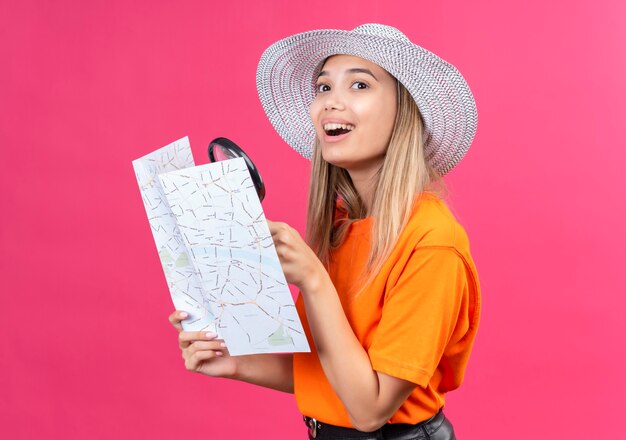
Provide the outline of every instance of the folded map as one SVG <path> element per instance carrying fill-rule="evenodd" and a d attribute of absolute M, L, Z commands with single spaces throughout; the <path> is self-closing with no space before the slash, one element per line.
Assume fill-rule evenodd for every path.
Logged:
<path fill-rule="evenodd" d="M 187 137 L 136 160 L 133 164 L 157 249 L 175 307 L 188 313 L 190 317 L 182 323 L 185 330 L 215 331 L 224 339 L 231 355 L 310 351 L 274 246 L 262 208 L 244 160 L 239 158 L 195 167 Z"/>

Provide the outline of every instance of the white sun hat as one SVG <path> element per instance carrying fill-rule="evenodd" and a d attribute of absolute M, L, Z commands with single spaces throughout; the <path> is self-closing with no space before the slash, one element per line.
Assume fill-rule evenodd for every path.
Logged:
<path fill-rule="evenodd" d="M 316 30 L 293 35 L 271 45 L 262 55 L 257 70 L 256 83 L 262 105 L 271 123 L 284 141 L 307 159 L 311 159 L 315 134 L 315 130 L 309 115 L 309 108 L 315 96 L 315 83 L 323 63 L 329 56 L 342 54 L 355 56 L 371 61 L 386 70 L 406 87 L 416 102 L 424 121 L 426 138 L 425 147 L 426 158 L 436 171 L 443 175 L 450 171 L 465 155 L 473 140 L 477 124 L 477 113 L 474 99 L 466 81 L 456 68 L 433 53 L 413 43 L 402 33 L 394 27 L 378 24 L 364 24 L 351 31 L 339 30 Z"/>

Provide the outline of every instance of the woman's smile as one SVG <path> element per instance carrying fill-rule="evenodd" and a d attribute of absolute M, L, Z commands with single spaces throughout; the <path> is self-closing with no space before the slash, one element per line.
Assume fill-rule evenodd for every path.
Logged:
<path fill-rule="evenodd" d="M 321 125 L 323 129 L 324 133 L 324 141 L 328 143 L 332 143 L 339 142 L 344 139 L 355 129 L 355 125 L 349 122 L 343 120 L 331 119 L 326 120 L 322 120 Z"/>

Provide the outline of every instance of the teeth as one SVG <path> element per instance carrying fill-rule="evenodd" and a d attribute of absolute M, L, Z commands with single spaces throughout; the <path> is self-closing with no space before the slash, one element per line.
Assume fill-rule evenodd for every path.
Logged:
<path fill-rule="evenodd" d="M 323 125 L 323 127 L 325 131 L 336 130 L 341 129 L 348 130 L 350 131 L 354 129 L 354 126 L 349 124 L 328 123 Z"/>

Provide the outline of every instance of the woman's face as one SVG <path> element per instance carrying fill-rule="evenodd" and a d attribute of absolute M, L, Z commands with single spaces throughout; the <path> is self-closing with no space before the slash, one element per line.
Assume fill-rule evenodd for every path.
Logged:
<path fill-rule="evenodd" d="M 332 164 L 344 168 L 350 172 L 366 173 L 371 176 L 381 168 L 394 125 L 397 108 L 397 87 L 396 80 L 378 65 L 358 57 L 343 55 L 336 55 L 327 59 L 317 80 L 317 91 L 316 96 L 310 108 L 310 114 L 319 140 L 323 158 Z"/>

